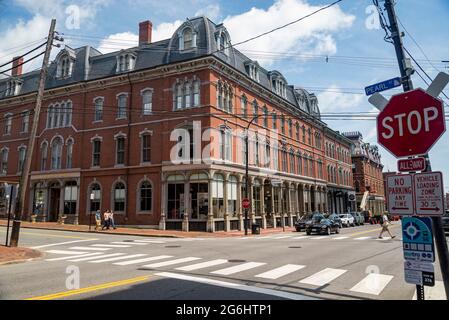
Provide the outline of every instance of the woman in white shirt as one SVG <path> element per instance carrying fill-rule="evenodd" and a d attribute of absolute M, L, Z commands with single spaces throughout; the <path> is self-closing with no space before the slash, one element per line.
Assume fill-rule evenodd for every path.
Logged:
<path fill-rule="evenodd" d="M 396 237 L 390 233 L 389 228 L 388 229 L 390 222 L 389 224 L 388 216 L 384 213 L 383 217 L 382 218 L 383 222 L 382 225 L 382 229 L 379 235 L 379 238 L 383 238 L 382 235 L 384 232 L 388 232 L 388 233 L 392 239 Z"/>

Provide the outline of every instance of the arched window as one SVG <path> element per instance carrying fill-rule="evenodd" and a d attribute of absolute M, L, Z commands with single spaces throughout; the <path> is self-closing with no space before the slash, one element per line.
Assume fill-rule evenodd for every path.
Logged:
<path fill-rule="evenodd" d="M 99 184 L 95 183 L 91 185 L 89 196 L 88 194 L 90 201 L 90 203 L 89 207 L 91 212 L 95 212 L 98 210 L 100 210 L 101 198 L 101 189 Z"/>
<path fill-rule="evenodd" d="M 183 32 L 182 36 L 183 40 L 183 48 L 184 50 L 192 48 L 196 46 L 194 43 L 194 34 L 191 28 L 186 28 Z"/>
<path fill-rule="evenodd" d="M 103 118 L 103 108 L 104 98 L 101 97 L 94 100 L 94 121 L 101 121 Z"/>
<path fill-rule="evenodd" d="M 0 173 L 3 174 L 7 174 L 8 162 L 8 153 L 9 153 L 7 148 L 3 148 L 1 151 Z"/>
<path fill-rule="evenodd" d="M 113 198 L 114 203 L 113 204 L 114 211 L 122 212 L 126 209 L 125 208 L 126 191 L 124 183 L 120 182 L 119 182 L 115 184 Z"/>
<path fill-rule="evenodd" d="M 289 136 L 291 137 L 293 136 L 292 131 L 292 121 L 290 118 L 288 121 L 288 128 Z"/>
<path fill-rule="evenodd" d="M 99 167 L 100 165 L 101 146 L 101 139 L 98 139 L 98 138 L 92 141 L 92 166 L 95 167 Z"/>
<path fill-rule="evenodd" d="M 25 162 L 26 148 L 25 146 L 20 146 L 18 150 L 19 150 L 19 155 L 18 168 L 18 172 L 22 172 L 24 163 Z"/>
<path fill-rule="evenodd" d="M 186 108 L 190 108 L 191 106 L 191 84 L 188 82 L 186 82 L 184 86 L 184 107 Z"/>
<path fill-rule="evenodd" d="M 241 98 L 241 112 L 242 116 L 246 119 L 248 117 L 247 108 L 247 99 L 245 95 L 242 95 Z"/>
<path fill-rule="evenodd" d="M 41 171 L 45 171 L 47 166 L 48 148 L 48 144 L 49 143 L 45 142 L 41 145 L 41 163 L 40 165 Z"/>
<path fill-rule="evenodd" d="M 118 106 L 117 115 L 117 119 L 125 119 L 127 116 L 127 98 L 126 94 L 122 94 L 118 96 Z"/>
<path fill-rule="evenodd" d="M 143 115 L 150 115 L 152 112 L 152 102 L 153 92 L 151 89 L 147 89 L 142 92 L 142 109 Z"/>
<path fill-rule="evenodd" d="M 149 181 L 145 181 L 141 183 L 139 192 L 140 198 L 140 211 L 147 211 L 147 212 L 152 210 L 152 201 L 153 197 L 152 192 L 152 186 L 150 182 Z"/>
<path fill-rule="evenodd" d="M 226 128 L 221 128 L 220 131 L 219 141 L 220 147 L 220 159 L 223 160 L 228 161 L 232 161 L 232 135 L 230 130 Z"/>
<path fill-rule="evenodd" d="M 297 156 L 297 169 L 298 167 L 297 173 L 298 175 L 302 175 L 303 174 L 302 169 L 302 158 L 300 153 L 298 153 Z"/>
<path fill-rule="evenodd" d="M 67 152 L 66 167 L 67 169 L 71 169 L 72 168 L 73 160 L 73 140 L 71 139 L 69 139 L 67 143 Z"/>
<path fill-rule="evenodd" d="M 253 111 L 254 123 L 258 124 L 258 120 L 257 116 L 259 112 L 259 107 L 256 100 L 254 100 L 253 103 Z"/>
<path fill-rule="evenodd" d="M 51 169 L 54 170 L 61 169 L 61 168 L 62 147 L 63 143 L 60 137 L 54 139 L 51 146 Z"/>
<path fill-rule="evenodd" d="M 291 149 L 290 152 L 290 173 L 295 173 L 295 155 L 293 149 Z"/>
<path fill-rule="evenodd" d="M 200 105 L 200 82 L 199 80 L 195 80 L 193 83 L 193 106 L 196 107 Z"/>
<path fill-rule="evenodd" d="M 277 117 L 276 113 L 273 113 L 272 116 L 272 129 L 275 130 L 277 129 Z"/>
<path fill-rule="evenodd" d="M 264 127 L 266 127 L 267 129 L 268 125 L 268 110 L 266 106 L 264 106 L 263 109 L 263 123 Z"/>
<path fill-rule="evenodd" d="M 281 122 L 281 133 L 284 134 L 285 134 L 285 119 L 284 115 L 281 115 L 281 120 L 280 118 Z"/>
<path fill-rule="evenodd" d="M 7 135 L 11 134 L 12 122 L 12 114 L 6 114 L 5 117 L 5 121 L 4 134 Z"/>
<path fill-rule="evenodd" d="M 118 136 L 116 139 L 116 165 L 124 165 L 125 163 L 125 137 L 123 136 Z"/>

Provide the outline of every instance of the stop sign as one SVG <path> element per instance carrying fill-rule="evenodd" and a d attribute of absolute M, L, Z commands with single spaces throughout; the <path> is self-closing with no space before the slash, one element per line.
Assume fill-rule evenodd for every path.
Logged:
<path fill-rule="evenodd" d="M 245 198 L 242 200 L 242 206 L 244 209 L 248 209 L 250 205 L 250 203 L 249 199 Z"/>
<path fill-rule="evenodd" d="M 431 96 L 421 89 L 416 89 L 405 93 L 393 96 L 383 110 L 377 117 L 377 126 L 378 142 L 396 157 L 403 157 L 426 154 L 437 140 L 442 136 L 445 131 L 445 122 L 444 107 L 442 101 Z"/>

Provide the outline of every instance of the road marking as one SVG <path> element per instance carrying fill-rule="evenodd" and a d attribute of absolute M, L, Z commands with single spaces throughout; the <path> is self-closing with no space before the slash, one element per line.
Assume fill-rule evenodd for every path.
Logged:
<path fill-rule="evenodd" d="M 147 243 L 143 243 L 129 242 L 110 242 L 113 244 L 129 245 L 147 245 Z"/>
<path fill-rule="evenodd" d="M 81 255 L 76 255 L 64 257 L 54 258 L 50 259 L 46 259 L 46 261 L 53 261 L 66 260 L 78 258 L 97 255 L 103 254 L 100 252 L 95 252 L 93 253 L 89 253 Z"/>
<path fill-rule="evenodd" d="M 260 237 L 256 237 L 256 239 L 271 239 L 274 237 L 272 236 L 264 236 Z M 239 238 L 242 239 L 244 238 Z"/>
<path fill-rule="evenodd" d="M 195 282 L 204 283 L 211 285 L 239 290 L 269 295 L 294 300 L 320 300 L 317 298 L 308 297 L 303 295 L 268 289 L 252 286 L 245 285 L 236 283 L 226 282 L 212 279 L 197 277 L 167 272 L 155 273 L 156 277 L 157 276 L 175 279 Z"/>
<path fill-rule="evenodd" d="M 117 265 L 124 266 L 128 265 L 141 263 L 146 262 L 164 259 L 171 258 L 174 256 L 166 255 L 160 255 L 162 256 L 157 256 L 146 258 L 134 260 L 122 262 L 114 263 L 112 264 Z"/>
<path fill-rule="evenodd" d="M 297 237 L 291 239 L 298 240 L 310 238 L 312 237 L 309 236 L 301 236 Z"/>
<path fill-rule="evenodd" d="M 187 271 L 191 271 L 205 268 L 218 265 L 223 264 L 228 262 L 228 260 L 222 259 L 215 259 L 217 260 L 206 261 L 208 262 L 199 263 L 182 267 L 176 268 L 176 270 Z"/>
<path fill-rule="evenodd" d="M 372 237 L 366 236 L 367 237 L 362 237 L 354 238 L 354 240 L 361 240 L 364 241 L 362 240 L 372 239 Z"/>
<path fill-rule="evenodd" d="M 369 233 L 375 232 L 379 233 L 381 228 L 372 228 L 372 229 L 364 231 L 354 233 L 350 234 L 347 235 L 349 236 L 355 236 L 364 234 Z M 399 225 L 395 225 L 388 227 L 391 229 L 395 228 L 400 226 L 400 223 Z"/>
<path fill-rule="evenodd" d="M 202 258 L 192 257 L 187 257 L 185 258 L 181 258 L 173 260 L 169 260 L 169 261 L 155 263 L 147 265 L 142 266 L 144 267 L 147 268 L 155 268 L 168 266 L 181 263 L 193 261 L 201 259 Z"/>
<path fill-rule="evenodd" d="M 323 239 L 328 237 L 326 236 L 319 236 L 317 237 L 312 237 L 312 240 L 318 240 Z"/>
<path fill-rule="evenodd" d="M 254 277 L 269 279 L 277 279 L 281 277 L 301 269 L 305 267 L 304 265 L 287 264 L 278 268 L 259 274 Z"/>
<path fill-rule="evenodd" d="M 142 256 L 146 256 L 146 254 L 134 254 L 132 255 L 122 256 L 110 258 L 103 259 L 91 261 L 88 262 L 91 263 L 100 263 L 113 261 L 122 260 L 133 258 L 142 257 Z"/>
<path fill-rule="evenodd" d="M 134 242 L 143 243 L 152 243 L 161 244 L 166 243 L 166 241 L 154 240 L 134 240 Z"/>
<path fill-rule="evenodd" d="M 334 240 L 340 240 L 350 238 L 346 236 L 340 236 L 342 237 L 337 237 L 331 238 Z"/>
<path fill-rule="evenodd" d="M 212 274 L 227 275 L 235 274 L 235 273 L 248 270 L 254 268 L 267 264 L 265 263 L 252 262 L 248 262 L 242 264 L 211 272 Z"/>
<path fill-rule="evenodd" d="M 94 244 L 90 246 L 93 247 L 97 247 L 114 248 L 127 248 L 132 247 L 128 245 L 106 244 Z"/>
<path fill-rule="evenodd" d="M 50 300 L 67 297 L 80 294 L 97 291 L 110 288 L 127 285 L 148 280 L 151 276 L 142 276 L 134 278 L 119 281 L 106 283 L 79 289 L 61 292 L 53 294 L 46 295 L 29 298 L 24 300 Z"/>
<path fill-rule="evenodd" d="M 72 247 L 68 249 L 79 250 L 96 251 L 107 251 L 113 249 L 111 248 L 101 248 L 85 247 L 81 247 L 75 246 L 77 247 Z"/>
<path fill-rule="evenodd" d="M 31 249 L 39 249 L 48 247 L 57 246 L 68 244 L 76 243 L 78 242 L 82 242 L 98 240 L 99 239 L 88 239 L 84 240 L 77 240 L 65 242 L 57 243 L 50 244 L 44 245 L 39 246 L 31 247 Z"/>
<path fill-rule="evenodd" d="M 73 251 L 61 250 L 47 250 L 49 251 L 44 251 L 48 253 L 58 254 L 75 255 L 80 255 L 88 253 L 88 252 Z"/>
<path fill-rule="evenodd" d="M 369 274 L 363 279 L 353 287 L 349 290 L 352 291 L 362 293 L 375 295 L 379 295 L 388 284 L 393 278 L 394 276 L 381 274 L 373 273 Z"/>
<path fill-rule="evenodd" d="M 116 256 L 123 255 L 125 255 L 125 253 L 116 253 L 112 254 L 108 254 L 102 255 L 91 257 L 76 259 L 69 260 L 67 261 L 76 262 L 92 260 L 100 258 L 104 258 Z"/>
<path fill-rule="evenodd" d="M 287 235 L 289 236 L 281 236 L 275 237 L 272 239 L 280 239 L 289 238 L 293 236 L 291 235 Z"/>
<path fill-rule="evenodd" d="M 310 276 L 298 282 L 317 286 L 322 286 L 329 283 L 343 274 L 348 270 L 338 269 L 327 268 Z"/>
<path fill-rule="evenodd" d="M 446 300 L 444 285 L 443 281 L 435 281 L 435 286 L 433 287 L 425 287 L 425 300 Z M 417 300 L 417 298 L 416 289 L 413 297 L 412 300 Z"/>

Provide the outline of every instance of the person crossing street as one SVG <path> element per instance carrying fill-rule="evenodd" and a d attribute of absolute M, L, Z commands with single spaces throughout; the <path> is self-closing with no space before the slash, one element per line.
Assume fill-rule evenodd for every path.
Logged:
<path fill-rule="evenodd" d="M 378 238 L 382 239 L 383 238 L 382 236 L 384 232 L 388 232 L 388 233 L 392 239 L 396 237 L 397 236 L 392 235 L 389 229 L 390 221 L 389 223 L 388 217 L 384 212 L 382 219 L 382 228 Z"/>

